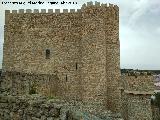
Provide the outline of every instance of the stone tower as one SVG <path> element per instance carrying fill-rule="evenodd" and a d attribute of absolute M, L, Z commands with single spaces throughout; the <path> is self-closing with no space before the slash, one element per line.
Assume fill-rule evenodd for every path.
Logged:
<path fill-rule="evenodd" d="M 119 107 L 120 94 L 118 88 L 118 82 L 120 74 L 120 54 L 119 33 L 119 14 L 118 7 L 111 4 L 107 5 L 108 4 L 102 4 L 96 3 L 93 6 L 92 2 L 91 2 L 86 5 L 88 6 L 83 5 L 81 10 L 82 12 L 82 37 L 81 41 L 82 49 L 82 56 L 81 60 L 82 64 L 82 80 L 84 84 L 84 95 L 84 99 L 88 101 L 101 102 L 106 105 L 107 105 L 108 109 L 110 109 L 113 111 L 118 111 Z"/>
<path fill-rule="evenodd" d="M 14 10 L 10 13 L 9 9 L 5 11 L 5 33 L 4 44 L 3 65 L 3 70 L 8 71 L 12 71 L 28 73 L 43 74 L 50 74 L 57 73 L 60 81 L 64 85 L 61 91 L 62 95 L 69 99 L 74 99 L 83 101 L 88 102 L 98 102 L 109 109 L 115 112 L 119 112 L 120 106 L 120 93 L 119 89 L 120 69 L 120 54 L 119 31 L 119 10 L 118 6 L 111 4 L 101 4 L 97 2 L 93 5 L 92 1 L 87 3 L 83 5 L 82 8 L 75 11 L 74 9 L 70 9 L 70 13 L 67 8 L 61 13 L 59 9 L 55 9 L 55 13 L 50 8 L 47 13 L 46 10 L 42 9 L 41 12 L 36 9 L 32 12 L 29 8 L 25 12 L 22 8 L 18 11 Z"/>

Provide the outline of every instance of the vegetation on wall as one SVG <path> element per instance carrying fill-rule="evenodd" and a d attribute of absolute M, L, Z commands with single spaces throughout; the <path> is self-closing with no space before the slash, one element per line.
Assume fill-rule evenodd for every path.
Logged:
<path fill-rule="evenodd" d="M 160 110 L 160 92 L 154 94 L 155 98 L 156 99 L 151 99 L 151 104 L 157 106 Z"/>

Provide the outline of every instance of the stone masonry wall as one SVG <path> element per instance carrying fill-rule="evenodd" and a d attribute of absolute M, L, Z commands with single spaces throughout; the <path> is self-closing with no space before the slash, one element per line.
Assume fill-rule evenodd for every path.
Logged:
<path fill-rule="evenodd" d="M 106 51 L 105 41 L 105 37 L 104 26 L 103 28 L 104 22 L 103 17 L 98 14 L 100 12 L 102 12 L 102 8 L 100 9 L 94 6 L 86 6 L 88 7 L 83 7 L 82 14 L 83 19 L 82 24 L 83 22 L 82 42 L 82 67 L 82 78 L 84 85 L 84 91 L 87 91 L 83 94 L 85 102 L 86 101 L 97 102 L 104 103 L 105 91 L 106 90 L 102 90 L 103 86 L 105 87 L 106 76 L 105 69 L 106 62 L 105 55 L 106 57 L 105 49 Z"/>
<path fill-rule="evenodd" d="M 128 103 L 127 109 L 128 107 L 128 120 L 152 120 L 152 116 L 151 103 L 151 95 L 141 95 L 127 94 L 128 101 L 127 105 Z"/>
<path fill-rule="evenodd" d="M 33 74 L 18 72 L 11 72 L 7 71 L 3 73 L 1 77 L 1 85 L 0 87 L 2 92 L 11 95 L 16 95 L 33 94 L 29 92 L 32 92 L 34 89 L 36 93 L 47 96 L 54 96 L 58 97 L 62 99 L 68 100 L 72 99 L 72 100 L 74 99 L 67 90 L 68 84 L 66 81 L 62 81 L 60 80 L 58 75 L 54 74 L 50 75 L 46 74 Z M 72 90 L 73 93 L 71 94 L 78 94 L 73 92 L 75 92 L 77 91 Z"/>
<path fill-rule="evenodd" d="M 145 94 L 143 93 L 148 94 L 152 94 L 154 90 L 154 82 L 153 84 L 154 77 L 151 75 L 140 75 L 138 72 L 137 75 L 130 75 L 126 74 L 121 76 L 122 77 L 121 80 L 122 78 L 123 87 L 126 92 L 129 92 L 134 93 L 135 91 L 135 94 L 140 94 L 138 93 L 143 94 Z"/>
<path fill-rule="evenodd" d="M 58 98 L 45 97 L 37 94 L 33 95 L 29 95 L 13 96 L 9 95 L 7 96 L 3 94 L 0 94 L 0 120 L 124 120 L 122 119 L 116 115 L 111 113 L 110 111 L 106 111 L 102 112 L 101 109 L 94 108 L 90 106 L 84 106 L 81 102 L 77 102 L 75 105 L 74 102 L 70 102 L 70 103 L 66 101 L 57 99 Z"/>
<path fill-rule="evenodd" d="M 122 109 L 121 113 L 124 120 L 136 120 L 134 119 L 139 120 L 152 120 L 153 116 L 152 118 L 151 100 L 151 95 L 149 95 L 137 94 L 137 95 L 129 93 L 130 94 L 126 93 L 123 92 L 122 95 L 123 93 L 122 98 L 123 96 L 122 101 L 122 106 L 121 111 Z"/>
<path fill-rule="evenodd" d="M 118 7 L 114 6 L 111 3 L 108 8 L 107 4 L 101 4 L 100 8 L 99 5 L 92 5 L 92 3 L 86 5 L 88 6 L 83 5 L 82 8 L 82 21 L 83 25 L 82 34 L 82 61 L 82 78 L 83 82 L 81 83 L 85 83 L 84 88 L 84 92 L 85 100 L 88 101 L 98 102 L 105 106 L 109 109 L 113 111 L 118 112 L 119 108 L 119 104 L 117 104 L 120 99 L 120 95 L 118 92 L 118 82 L 120 74 L 119 53 L 120 46 L 119 45 L 119 24 Z"/>
<path fill-rule="evenodd" d="M 12 115 L 7 117 L 13 117 L 11 112 L 9 108 L 12 107 L 12 102 L 9 101 L 16 100 L 15 103 L 18 102 L 17 104 L 17 110 L 19 108 L 21 113 L 21 109 L 18 105 L 21 101 L 20 105 L 23 104 L 27 104 L 29 103 L 24 103 L 24 101 L 27 102 L 28 100 L 27 98 L 30 96 L 37 96 L 37 94 L 42 95 L 44 96 L 42 97 L 38 97 L 35 99 L 37 102 L 42 100 L 40 99 L 45 97 L 52 98 L 61 100 L 59 101 L 64 101 L 64 103 L 69 103 L 70 105 L 74 105 L 74 107 L 79 109 L 83 112 L 84 116 L 82 117 L 90 117 L 85 115 L 88 115 L 88 113 L 93 114 L 92 116 L 93 118 L 93 115 L 104 118 L 108 118 L 108 120 L 112 119 L 112 117 L 116 119 L 117 117 L 117 119 L 120 117 L 118 113 L 116 114 L 112 113 L 110 110 L 106 110 L 106 107 L 98 103 L 87 101 L 75 101 L 75 99 L 71 97 L 73 96 L 68 97 L 70 93 L 67 90 L 67 85 L 66 81 L 59 81 L 58 76 L 54 74 L 53 75 L 39 74 L 40 75 L 34 74 L 16 72 L 12 72 L 6 71 L 8 72 L 2 72 L 2 76 L 0 78 L 1 83 L 0 84 L 0 95 L 1 93 L 0 100 L 0 108 L 5 108 L 1 111 L 5 118 L 6 118 L 9 113 L 5 111 L 10 111 L 11 113 L 9 114 Z M 81 116 L 78 111 L 73 113 L 70 114 L 78 114 L 75 116 Z M 34 89 L 36 93 L 30 93 L 34 87 Z M 4 100 L 5 98 L 6 102 L 1 104 L 1 100 Z M 20 116 L 21 120 L 24 117 Z M 75 93 L 77 91 L 71 90 Z M 3 107 L 4 105 L 5 104 L 6 107 Z M 25 114 L 29 115 L 26 113 L 25 113 Z M 35 118 L 34 115 L 33 118 Z M 41 103 L 36 103 L 39 104 Z M 5 110 L 8 109 L 9 109 L 9 110 Z M 30 118 L 25 118 L 28 119 Z"/>
<path fill-rule="evenodd" d="M 3 120 L 54 120 L 58 119 L 65 120 L 66 118 L 65 113 L 63 113 L 62 109 L 62 105 L 57 104 L 53 101 L 51 101 L 43 97 L 39 97 L 23 96 L 6 96 L 0 95 L 0 119 Z"/>
<path fill-rule="evenodd" d="M 160 119 L 160 111 L 158 107 L 153 105 L 152 106 L 152 112 L 153 120 L 157 120 Z"/>
<path fill-rule="evenodd" d="M 4 58 L 3 65 L 5 70 L 11 71 L 28 72 L 42 74 L 50 74 L 56 71 L 66 74 L 67 72 L 71 73 L 75 72 L 75 66 L 78 59 L 78 45 L 80 39 L 81 21 L 81 13 L 24 13 L 6 13 L 5 33 L 4 52 Z M 50 59 L 46 59 L 46 49 L 50 49 Z"/>
<path fill-rule="evenodd" d="M 55 73 L 55 72 L 59 74 L 59 80 L 69 82 L 65 91 L 70 92 L 70 96 L 75 97 L 75 99 L 80 99 L 82 98 L 77 98 L 80 93 L 80 89 L 78 85 L 80 84 L 79 66 L 80 62 L 79 60 L 80 56 L 79 51 L 79 42 L 81 39 L 81 12 L 60 13 L 56 12 L 57 13 L 31 13 L 28 11 L 24 12 L 23 10 L 19 10 L 19 12 L 12 11 L 12 13 L 8 13 L 6 10 L 5 37 L 3 63 L 3 69 L 7 71 L 14 71 L 27 73 L 42 74 L 51 74 Z M 50 51 L 50 58 L 46 60 L 46 51 L 48 48 Z M 73 89 L 78 92 L 74 93 L 76 92 L 72 92 Z M 75 68 L 77 63 L 77 69 Z"/>
<path fill-rule="evenodd" d="M 133 75 L 128 74 L 124 75 L 122 75 L 122 88 L 121 92 L 122 96 L 122 115 L 125 120 L 152 120 L 152 116 L 151 101 L 151 96 L 154 92 L 153 76 L 151 75 L 144 74 L 142 75 L 138 73 L 137 73 Z"/>
<path fill-rule="evenodd" d="M 8 71 L 14 71 L 27 73 L 40 74 L 52 74 L 57 73 L 60 82 L 65 83 L 64 91 L 61 95 L 66 92 L 65 96 L 68 98 L 85 101 L 86 102 L 98 102 L 109 109 L 115 112 L 119 112 L 120 106 L 118 101 L 120 100 L 120 93 L 118 89 L 118 85 L 120 74 L 120 59 L 119 30 L 119 10 L 118 6 L 111 4 L 101 4 L 96 1 L 94 6 L 92 2 L 88 2 L 87 5 L 84 4 L 81 9 L 76 11 L 72 9 L 68 13 L 68 10 L 64 9 L 62 14 L 57 8 L 54 13 L 52 9 L 47 11 L 42 9 L 40 13 L 36 9 L 32 14 L 31 10 L 26 9 L 26 13 L 21 8 L 19 11 L 13 10 L 10 14 L 10 11 L 6 10 L 5 15 L 5 32 L 3 53 L 3 70 Z M 50 54 L 49 59 L 46 59 L 46 50 L 50 50 Z"/>

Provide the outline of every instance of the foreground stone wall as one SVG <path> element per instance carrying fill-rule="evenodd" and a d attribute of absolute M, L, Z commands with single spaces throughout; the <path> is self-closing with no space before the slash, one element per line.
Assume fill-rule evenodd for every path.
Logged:
<path fill-rule="evenodd" d="M 70 92 L 68 89 L 69 83 L 65 81 L 63 81 L 59 79 L 59 75 L 57 74 L 47 75 L 49 74 L 39 74 L 27 73 L 13 72 L 5 71 L 7 72 L 3 72 L 1 78 L 1 82 L 0 89 L 1 87 L 1 92 L 12 95 L 16 95 L 31 94 L 35 91 L 36 93 L 47 96 L 54 96 L 62 98 L 62 99 L 71 100 L 75 99 L 75 96 L 72 96 L 73 93 L 80 96 L 77 92 L 76 90 L 72 89 L 72 94 L 70 94 Z"/>
<path fill-rule="evenodd" d="M 63 118 L 61 110 L 62 106 L 58 106 L 58 104 L 54 104 L 53 100 L 52 102 L 43 97 L 23 96 L 6 96 L 0 95 L 0 119 L 3 120 L 39 120 L 54 120 L 58 119 Z M 62 119 L 64 120 L 66 118 Z"/>
<path fill-rule="evenodd" d="M 80 102 L 76 102 L 76 103 L 73 101 L 67 102 L 67 101 L 56 99 L 58 98 L 45 97 L 37 94 L 33 95 L 12 96 L 9 95 L 7 96 L 3 94 L 0 94 L 0 120 L 124 120 L 118 116 L 119 115 L 114 114 L 109 111 L 104 111 L 102 112 L 100 108 L 98 110 L 96 107 L 92 107 L 89 105 L 85 105 L 85 106 Z"/>

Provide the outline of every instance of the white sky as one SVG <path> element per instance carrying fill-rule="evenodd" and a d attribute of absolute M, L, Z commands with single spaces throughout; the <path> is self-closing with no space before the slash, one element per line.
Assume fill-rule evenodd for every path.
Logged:
<path fill-rule="evenodd" d="M 100 0 L 97 2 L 106 3 L 113 3 L 118 5 L 120 9 L 120 34 L 121 56 L 121 68 L 143 69 L 151 69 L 160 70 L 160 54 L 159 56 L 160 48 L 160 0 Z M 2 1 L 4 2 L 8 1 L 12 2 L 17 1 L 23 2 L 24 1 L 30 1 L 30 0 L 0 0 L 0 63 L 3 63 L 2 62 L 3 47 L 4 35 L 3 27 L 4 23 L 4 13 L 5 9 L 13 10 L 14 8 L 15 10 L 22 9 L 73 9 L 80 9 L 82 4 L 91 1 L 83 0 L 64 0 L 67 1 L 73 1 L 77 2 L 77 4 L 65 5 L 67 4 L 61 5 L 62 4 L 54 5 L 45 4 L 41 5 L 17 5 L 5 4 L 7 5 L 2 4 Z M 42 1 L 49 1 L 47 2 L 59 1 L 60 3 L 60 0 L 39 0 Z M 38 0 L 31 0 L 33 1 L 40 1 Z M 1 64 L 0 64 L 0 68 L 1 68 Z"/>

